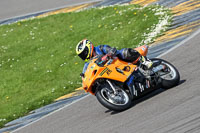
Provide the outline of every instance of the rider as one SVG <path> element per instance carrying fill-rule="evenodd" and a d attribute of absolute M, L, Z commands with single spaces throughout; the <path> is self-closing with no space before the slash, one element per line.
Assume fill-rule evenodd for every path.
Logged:
<path fill-rule="evenodd" d="M 131 48 L 124 48 L 120 50 L 118 50 L 115 48 L 111 48 L 110 46 L 106 45 L 100 45 L 96 47 L 95 48 L 91 41 L 87 40 L 88 39 L 84 39 L 78 43 L 76 47 L 76 52 L 79 57 L 86 62 L 84 66 L 83 71 L 82 73 L 84 74 L 89 64 L 87 61 L 88 61 L 93 57 L 97 55 L 104 55 L 109 54 L 111 56 L 116 56 L 120 59 L 127 62 L 137 63 L 138 61 L 142 64 L 148 69 L 152 66 L 153 62 L 148 59 L 146 58 L 148 57 L 141 56 L 139 52 Z"/>

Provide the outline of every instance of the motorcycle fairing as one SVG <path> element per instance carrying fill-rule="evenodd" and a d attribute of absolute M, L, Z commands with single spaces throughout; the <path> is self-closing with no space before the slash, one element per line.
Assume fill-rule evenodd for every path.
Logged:
<path fill-rule="evenodd" d="M 82 84 L 83 88 L 86 92 L 90 92 L 91 94 L 95 95 L 92 91 L 92 86 L 93 84 L 96 80 L 101 78 L 114 80 L 122 82 L 125 82 L 137 67 L 137 66 L 127 62 L 120 60 L 117 57 L 113 59 L 112 63 L 106 64 L 102 67 L 99 66 L 94 62 L 98 59 L 96 58 L 92 59 L 89 64 L 85 73 L 85 75 Z M 141 55 L 146 56 L 148 50 L 148 46 L 144 45 L 135 49 L 136 50 L 141 54 Z"/>
<path fill-rule="evenodd" d="M 113 64 L 107 65 L 107 64 L 103 66 L 105 67 L 100 67 L 94 62 L 98 59 L 95 59 L 91 60 L 88 66 L 88 68 L 85 73 L 85 78 L 83 80 L 83 88 L 84 88 L 86 92 L 91 92 L 92 86 L 92 85 L 95 81 L 97 79 L 101 78 L 114 80 L 122 82 L 125 82 L 127 79 L 136 68 L 137 66 L 130 63 L 129 63 L 122 61 L 117 58 L 115 58 L 112 63 Z M 129 69 L 124 69 L 127 68 Z"/>

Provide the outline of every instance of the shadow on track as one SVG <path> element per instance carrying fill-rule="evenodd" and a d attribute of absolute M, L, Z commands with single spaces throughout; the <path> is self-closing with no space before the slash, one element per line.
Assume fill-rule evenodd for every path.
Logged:
<path fill-rule="evenodd" d="M 163 92 L 169 90 L 167 89 L 159 88 L 161 89 L 158 89 L 149 93 L 145 95 L 141 98 L 134 100 L 131 107 L 129 109 L 136 105 L 137 104 L 141 103 L 159 94 Z M 122 112 L 124 111 L 119 112 L 110 110 L 106 110 L 105 113 L 111 113 L 109 114 L 114 115 Z M 178 86 L 186 82 L 185 78 L 184 80 L 180 80 L 179 84 L 178 85 Z M 175 88 L 173 87 L 174 88 L 169 88 L 171 89 Z"/>

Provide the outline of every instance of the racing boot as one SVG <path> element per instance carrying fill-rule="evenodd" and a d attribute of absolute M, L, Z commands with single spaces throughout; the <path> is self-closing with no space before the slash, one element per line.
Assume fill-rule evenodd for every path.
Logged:
<path fill-rule="evenodd" d="M 151 60 L 150 60 L 145 56 L 141 56 L 139 60 L 142 65 L 143 65 L 148 69 L 150 69 L 152 67 L 153 63 Z"/>

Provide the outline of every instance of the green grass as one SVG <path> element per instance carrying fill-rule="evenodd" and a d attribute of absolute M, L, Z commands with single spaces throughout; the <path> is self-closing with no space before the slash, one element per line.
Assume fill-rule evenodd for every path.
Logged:
<path fill-rule="evenodd" d="M 151 32 L 161 20 L 163 20 L 170 15 L 170 10 L 157 6 L 153 6 L 142 8 L 140 6 L 132 5 L 127 6 L 115 6 L 99 9 L 91 9 L 78 12 L 75 12 L 50 16 L 43 18 L 29 20 L 8 25 L 0 26 L 0 128 L 6 123 L 21 116 L 28 114 L 29 111 L 50 103 L 56 98 L 63 95 L 74 91 L 74 89 L 81 86 L 81 81 L 79 74 L 81 73 L 84 62 L 76 56 L 75 49 L 77 43 L 84 38 L 90 39 L 95 45 L 106 44 L 117 47 L 119 49 L 126 47 L 135 47 L 139 44 L 143 44 L 144 40 L 147 38 L 147 34 Z M 161 31 L 151 38 L 149 42 L 152 42 L 155 37 L 160 35 L 167 26 L 166 24 Z M 154 14 L 159 12 L 163 12 L 165 14 L 156 15 Z"/>

